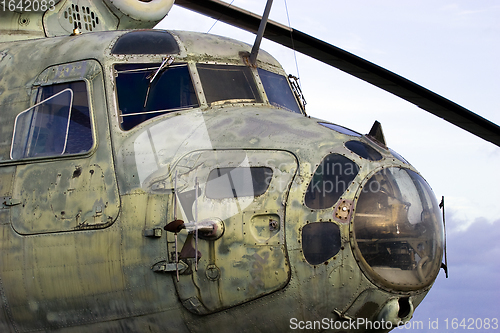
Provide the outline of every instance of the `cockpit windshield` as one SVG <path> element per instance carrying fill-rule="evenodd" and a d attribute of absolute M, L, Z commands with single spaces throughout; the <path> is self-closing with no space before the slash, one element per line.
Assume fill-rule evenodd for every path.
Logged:
<path fill-rule="evenodd" d="M 249 67 L 241 66 L 218 65 L 208 64 L 197 64 L 198 71 L 208 105 L 215 105 L 229 103 L 261 103 L 262 99 L 259 93 L 253 77 L 253 73 Z"/>
<path fill-rule="evenodd" d="M 184 63 L 173 63 L 173 57 L 166 57 L 162 63 L 152 64 L 115 64 L 116 86 L 118 101 L 120 123 L 122 130 L 130 130 L 142 122 L 166 113 L 200 107 L 200 103 L 197 96 L 188 65 Z M 249 67 L 245 66 L 210 64 L 197 64 L 196 67 L 206 102 L 210 106 L 238 103 L 265 103 L 261 93 L 263 88 L 271 105 L 292 112 L 301 113 L 300 108 L 285 76 L 262 69 L 257 69 L 262 85 L 260 91 L 257 85 L 254 71 Z"/>
<path fill-rule="evenodd" d="M 208 105 L 215 105 L 229 103 L 262 103 L 263 101 L 259 93 L 251 68 L 244 66 L 218 65 L 209 64 L 199 64 L 197 67 Z M 301 112 L 294 95 L 285 76 L 278 74 L 259 68 L 258 73 L 269 102 L 273 106 L 297 113 Z"/>
<path fill-rule="evenodd" d="M 141 123 L 149 119 L 169 112 L 198 107 L 199 103 L 196 95 L 187 64 L 171 64 L 167 66 L 165 62 L 162 64 L 123 64 L 115 65 L 116 75 L 116 84 L 120 114 L 120 121 L 122 129 L 129 130 Z"/>

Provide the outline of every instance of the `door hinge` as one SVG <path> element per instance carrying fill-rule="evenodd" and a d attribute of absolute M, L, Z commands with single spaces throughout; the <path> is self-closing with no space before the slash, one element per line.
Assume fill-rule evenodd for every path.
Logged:
<path fill-rule="evenodd" d="M 2 200 L 3 205 L 9 207 L 15 206 L 20 204 L 23 202 L 19 199 L 14 199 L 11 197 L 3 197 Z"/>

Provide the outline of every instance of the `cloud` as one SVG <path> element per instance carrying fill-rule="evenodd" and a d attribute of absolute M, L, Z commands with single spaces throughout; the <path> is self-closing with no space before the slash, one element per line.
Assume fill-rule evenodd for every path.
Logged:
<path fill-rule="evenodd" d="M 416 310 L 413 320 L 424 322 L 424 331 L 429 331 L 428 323 L 437 320 L 439 321 L 439 332 L 447 331 L 454 332 L 458 330 L 451 328 L 451 322 L 455 317 L 460 321 L 464 318 L 467 325 L 471 322 L 469 318 L 483 322 L 487 319 L 497 318 L 500 322 L 500 304 L 498 300 L 500 296 L 500 218 L 492 222 L 482 218 L 476 219 L 467 229 L 460 228 L 461 221 L 453 218 L 453 214 L 449 214 L 448 223 L 449 227 L 447 238 L 449 279 L 445 278 L 444 271 L 440 273 L 434 285 L 422 303 Z M 448 319 L 448 331 L 446 327 L 446 319 Z"/>

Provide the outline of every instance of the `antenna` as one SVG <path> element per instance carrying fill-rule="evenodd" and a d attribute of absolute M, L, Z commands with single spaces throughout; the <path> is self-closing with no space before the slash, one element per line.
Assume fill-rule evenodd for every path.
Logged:
<path fill-rule="evenodd" d="M 266 6 L 257 34 L 256 39 L 252 48 L 252 49 L 249 60 L 251 65 L 255 67 L 256 63 L 258 53 L 263 36 L 268 19 L 271 8 L 273 1 L 274 0 L 268 0 Z"/>
<path fill-rule="evenodd" d="M 444 196 L 442 196 L 442 199 L 438 207 L 442 209 L 443 226 L 444 232 L 444 258 L 445 262 L 441 264 L 441 268 L 443 268 L 444 269 L 446 278 L 448 278 L 448 269 L 447 258 L 446 239 L 446 235 L 445 216 L 445 207 Z"/>
<path fill-rule="evenodd" d="M 176 274 L 177 282 L 179 282 L 179 269 L 178 264 L 179 266 L 178 247 L 178 239 L 177 232 L 174 233 L 175 241 L 175 256 L 176 270 Z M 177 169 L 175 173 L 174 184 L 174 221 L 177 220 Z"/>

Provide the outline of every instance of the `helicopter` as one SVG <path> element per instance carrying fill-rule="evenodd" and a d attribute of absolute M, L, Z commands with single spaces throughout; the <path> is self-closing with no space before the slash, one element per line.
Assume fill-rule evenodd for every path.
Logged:
<path fill-rule="evenodd" d="M 252 57 L 252 46 L 228 38 L 189 32 L 148 30 L 166 15 L 173 1 L 133 2 L 54 1 L 44 15 L 12 11 L 9 17 L 17 29 L 9 28 L 0 52 L 2 122 L 1 191 L 2 257 L 0 275 L 2 301 L 1 326 L 3 331 L 61 330 L 134 331 L 286 331 L 292 323 L 308 323 L 308 319 L 332 318 L 323 323 L 338 331 L 356 331 L 370 329 L 353 323 L 391 323 L 380 331 L 388 330 L 409 320 L 416 306 L 422 301 L 442 267 L 443 227 L 438 204 L 428 184 L 410 163 L 387 147 L 380 124 L 376 123 L 366 136 L 339 125 L 306 116 L 304 101 L 295 81 L 290 81 L 277 61 L 262 49 Z M 161 3 L 164 13 L 151 9 Z M 204 1 L 211 6 L 219 1 Z"/>

